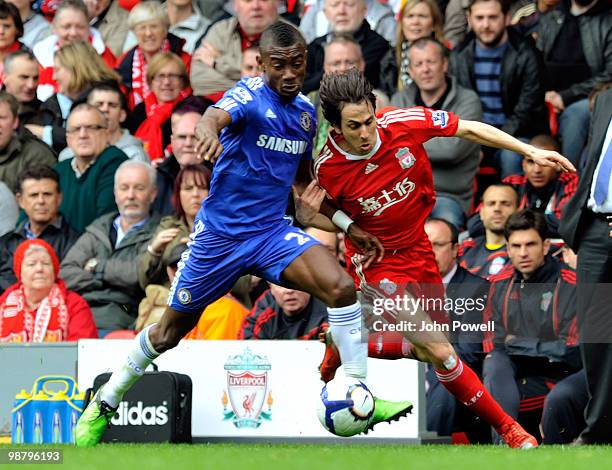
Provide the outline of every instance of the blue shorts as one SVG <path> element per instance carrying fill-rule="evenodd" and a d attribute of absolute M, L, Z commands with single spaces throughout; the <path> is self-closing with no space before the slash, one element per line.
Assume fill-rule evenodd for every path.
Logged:
<path fill-rule="evenodd" d="M 185 313 L 201 313 L 205 307 L 229 292 L 238 279 L 245 274 L 253 274 L 276 284 L 281 284 L 281 274 L 288 265 L 310 247 L 320 243 L 301 230 L 286 223 L 281 223 L 273 229 L 263 234 L 244 240 L 236 240 L 221 236 L 206 229 L 204 223 L 197 217 L 187 250 L 183 254 L 170 290 L 167 305 L 175 310 Z"/>

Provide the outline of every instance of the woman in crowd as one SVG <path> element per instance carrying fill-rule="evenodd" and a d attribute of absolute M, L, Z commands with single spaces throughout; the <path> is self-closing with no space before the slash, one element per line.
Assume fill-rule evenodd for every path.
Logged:
<path fill-rule="evenodd" d="M 117 69 L 121 76 L 123 84 L 129 89 L 128 102 L 130 109 L 143 102 L 150 90 L 150 85 L 146 79 L 149 64 L 155 55 L 161 52 L 172 52 L 178 55 L 184 63 L 188 73 L 191 60 L 191 56 L 183 50 L 184 40 L 168 32 L 169 24 L 168 15 L 157 1 L 146 1 L 134 6 L 128 17 L 128 24 L 131 31 L 135 34 L 138 44 L 120 57 L 117 63 Z"/>
<path fill-rule="evenodd" d="M 29 0 L 10 0 L 10 3 L 14 5 L 17 9 L 23 26 L 23 33 L 19 41 L 31 50 L 36 44 L 51 34 L 51 27 L 48 21 L 41 15 L 32 11 L 32 2 Z"/>
<path fill-rule="evenodd" d="M 41 239 L 33 239 L 21 242 L 14 255 L 14 269 L 18 282 L 7 289 L 0 298 L 0 342 L 43 342 L 74 341 L 85 338 L 98 338 L 97 332 L 92 313 L 86 301 L 77 294 L 67 289 L 63 281 L 59 277 L 59 261 L 52 247 Z"/>
<path fill-rule="evenodd" d="M 3 67 L 3 62 L 7 55 L 13 52 L 24 48 L 23 44 L 18 40 L 23 36 L 24 30 L 23 24 L 18 10 L 13 4 L 0 0 L 0 85 L 4 84 Z"/>
<path fill-rule="evenodd" d="M 443 44 L 448 45 L 443 33 L 443 18 L 438 6 L 436 0 L 408 0 L 400 11 L 399 16 L 401 20 L 398 24 L 396 46 L 382 59 L 381 68 L 381 88 L 388 96 L 392 96 L 395 91 L 400 90 L 412 82 L 408 70 L 408 47 L 416 40 L 426 37 L 433 37 Z"/>
<path fill-rule="evenodd" d="M 170 142 L 171 132 L 171 115 L 175 106 L 184 99 L 191 95 L 192 91 L 189 85 L 188 73 L 185 64 L 176 54 L 169 52 L 160 52 L 152 59 L 148 66 L 146 80 L 150 90 L 145 97 L 144 101 L 136 106 L 126 122 L 126 126 L 131 133 L 143 141 L 145 149 L 151 160 L 156 160 L 164 157 L 164 151 Z"/>
<path fill-rule="evenodd" d="M 65 123 L 73 103 L 82 94 L 95 82 L 110 80 L 116 81 L 120 79 L 117 73 L 110 69 L 89 43 L 84 41 L 78 41 L 63 46 L 56 52 L 54 62 L 54 79 L 57 83 L 58 91 L 42 104 L 40 110 L 42 126 L 30 124 L 26 125 L 28 129 L 53 148 L 58 153 L 66 147 L 66 140 Z"/>

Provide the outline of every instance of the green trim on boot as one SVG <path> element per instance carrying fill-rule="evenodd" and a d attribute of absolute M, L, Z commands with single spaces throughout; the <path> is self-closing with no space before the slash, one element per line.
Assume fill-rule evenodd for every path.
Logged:
<path fill-rule="evenodd" d="M 100 399 L 101 387 L 96 393 L 82 414 L 77 423 L 75 431 L 75 439 L 77 447 L 93 447 L 99 443 L 106 428 L 110 426 L 111 420 L 116 413 L 116 409 L 111 408 L 108 404 Z"/>

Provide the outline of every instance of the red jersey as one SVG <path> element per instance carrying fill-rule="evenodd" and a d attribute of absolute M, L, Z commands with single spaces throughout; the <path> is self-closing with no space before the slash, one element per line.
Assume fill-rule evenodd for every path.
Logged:
<path fill-rule="evenodd" d="M 342 150 L 337 143 L 342 137 L 336 133 L 330 134 L 315 164 L 315 173 L 320 184 L 334 201 L 362 228 L 380 239 L 387 252 L 419 246 L 428 241 L 424 228 L 424 221 L 429 215 L 435 202 L 435 194 L 431 166 L 426 152 L 422 144 L 431 138 L 441 136 L 450 137 L 455 135 L 458 125 L 458 117 L 452 113 L 420 107 L 406 108 L 393 108 L 387 107 L 377 113 L 377 143 L 370 153 L 362 156 L 352 155 Z M 347 237 L 347 254 L 350 255 L 356 251 Z"/>

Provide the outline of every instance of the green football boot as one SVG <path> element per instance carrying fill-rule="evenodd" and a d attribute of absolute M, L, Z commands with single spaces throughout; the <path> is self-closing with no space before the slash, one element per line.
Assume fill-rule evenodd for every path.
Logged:
<path fill-rule="evenodd" d="M 403 401 L 395 402 L 384 400 L 374 397 L 374 401 L 375 405 L 373 414 L 370 418 L 365 434 L 372 430 L 376 424 L 383 422 L 390 422 L 397 421 L 411 412 L 413 407 L 412 403 L 408 401 Z"/>
<path fill-rule="evenodd" d="M 97 445 L 100 441 L 105 429 L 110 426 L 110 422 L 116 412 L 116 408 L 114 409 L 105 402 L 100 399 L 101 388 L 96 393 L 82 414 L 77 423 L 75 431 L 75 439 L 77 447 L 91 447 Z"/>

